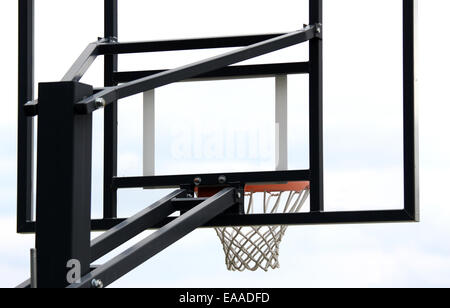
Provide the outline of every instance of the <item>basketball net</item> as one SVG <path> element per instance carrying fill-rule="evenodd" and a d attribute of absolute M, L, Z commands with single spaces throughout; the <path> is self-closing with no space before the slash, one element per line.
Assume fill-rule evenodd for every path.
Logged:
<path fill-rule="evenodd" d="M 246 270 L 255 271 L 259 269 L 265 270 L 280 268 L 279 257 L 280 244 L 288 226 L 278 225 L 273 226 L 232 227 L 214 228 L 217 234 L 222 243 L 224 252 L 227 269 L 231 271 L 244 271 Z M 245 189 L 245 200 L 246 214 L 254 214 L 299 213 L 309 196 L 309 183 L 305 182 L 294 182 L 296 183 L 265 185 L 259 185 L 247 186 Z"/>

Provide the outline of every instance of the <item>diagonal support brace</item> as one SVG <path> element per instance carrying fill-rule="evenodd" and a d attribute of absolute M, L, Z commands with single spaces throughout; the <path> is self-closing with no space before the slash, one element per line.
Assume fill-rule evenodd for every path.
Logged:
<path fill-rule="evenodd" d="M 82 278 L 80 283 L 70 285 L 69 288 L 89 288 L 101 286 L 107 286 L 137 267 L 169 246 L 193 231 L 207 223 L 237 203 L 236 189 L 232 188 L 226 188 L 202 203 L 161 228 L 157 231 L 140 242 L 88 274 Z"/>
<path fill-rule="evenodd" d="M 97 260 L 142 232 L 146 230 L 149 226 L 153 226 L 160 222 L 177 210 L 172 204 L 172 200 L 175 198 L 186 197 L 186 190 L 176 190 L 176 191 L 163 198 L 137 214 L 129 218 L 120 224 L 112 228 L 95 239 L 91 243 L 91 261 Z"/>

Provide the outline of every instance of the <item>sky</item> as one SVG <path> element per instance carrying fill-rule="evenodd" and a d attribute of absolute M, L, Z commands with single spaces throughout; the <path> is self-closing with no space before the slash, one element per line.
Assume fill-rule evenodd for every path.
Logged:
<path fill-rule="evenodd" d="M 450 198 L 447 193 L 450 150 L 447 134 L 450 130 L 447 86 L 450 44 L 442 33 L 450 27 L 447 15 L 450 5 L 446 0 L 419 1 L 418 100 L 419 104 L 421 223 L 409 224 L 314 226 L 289 227 L 281 246 L 280 269 L 267 272 L 234 273 L 226 271 L 222 247 L 213 230 L 197 230 L 115 283 L 115 287 L 450 287 Z M 324 0 L 324 122 L 325 208 L 331 211 L 383 209 L 402 208 L 402 131 L 401 0 Z M 274 78 L 233 81 L 177 83 L 156 90 L 156 173 L 161 174 L 271 170 L 274 165 L 273 122 Z M 297 31 L 308 19 L 307 0 L 256 1 L 156 1 L 120 1 L 119 41 L 129 41 Z M 33 235 L 15 235 L 17 107 L 17 7 L 14 1 L 1 1 L 0 6 L 0 24 L 5 48 L 1 49 L 0 64 L 6 74 L 0 76 L 2 94 L 0 120 L 0 280 L 0 287 L 12 287 L 29 277 L 29 250 L 35 244 Z M 102 35 L 102 1 L 82 0 L 74 1 L 40 0 L 36 6 L 36 81 L 58 81 L 86 45 Z M 119 176 L 142 175 L 142 94 L 121 101 L 119 107 Z M 306 76 L 289 76 L 289 169 L 308 169 L 308 80 Z M 221 50 L 175 52 L 120 56 L 119 70 L 172 68 L 225 52 Z M 101 208 L 103 114 L 97 111 L 94 116 L 93 179 L 93 217 L 99 217 Z M 119 191 L 119 216 L 125 217 L 137 212 L 169 191 L 136 190 Z M 307 61 L 307 45 L 300 45 L 246 62 L 257 63 Z M 101 86 L 103 60 L 99 58 L 81 82 Z M 145 236 L 147 232 L 102 259 L 100 263 Z"/>

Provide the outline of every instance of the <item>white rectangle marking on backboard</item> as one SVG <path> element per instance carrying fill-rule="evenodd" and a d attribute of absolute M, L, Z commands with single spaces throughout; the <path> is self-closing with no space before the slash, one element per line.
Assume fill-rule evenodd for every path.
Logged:
<path fill-rule="evenodd" d="M 143 108 L 143 168 L 143 176 L 151 176 L 155 175 L 155 90 L 151 90 L 144 93 Z"/>
<path fill-rule="evenodd" d="M 275 136 L 275 146 L 276 170 L 280 171 L 284 170 L 288 170 L 288 110 L 287 75 L 280 75 L 275 78 L 276 87 L 275 118 L 276 123 L 275 128 L 276 129 Z"/>

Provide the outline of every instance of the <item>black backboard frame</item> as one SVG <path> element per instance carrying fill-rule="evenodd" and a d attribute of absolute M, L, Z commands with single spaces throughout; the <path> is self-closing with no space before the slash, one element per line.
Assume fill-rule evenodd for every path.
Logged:
<path fill-rule="evenodd" d="M 404 206 L 398 210 L 327 212 L 323 203 L 323 121 L 322 0 L 310 0 L 310 23 L 302 29 L 291 33 L 134 43 L 118 43 L 118 0 L 105 0 L 105 37 L 89 45 L 59 83 L 39 83 L 39 101 L 33 100 L 34 24 L 34 0 L 19 0 L 19 101 L 17 229 L 19 233 L 36 233 L 36 261 L 38 276 L 20 286 L 27 287 L 35 280 L 38 287 L 100 287 L 108 285 L 192 231 L 199 227 L 360 223 L 419 222 L 418 107 L 416 102 L 415 51 L 417 29 L 416 18 L 418 0 L 403 0 L 403 73 L 404 93 L 403 98 Z M 301 73 L 310 75 L 310 170 L 160 176 L 124 178 L 117 177 L 117 100 L 185 79 L 220 76 L 271 75 L 279 74 Z M 247 183 L 287 182 L 285 181 L 310 181 L 310 212 L 293 214 L 244 214 L 242 210 L 243 187 Z M 229 53 L 172 70 L 154 72 L 117 72 L 118 54 L 158 51 L 228 47 L 245 46 Z M 104 206 L 104 218 L 97 220 L 91 220 L 92 113 L 101 108 L 105 109 Z M 117 219 L 117 189 L 175 187 L 179 189 L 128 219 Z M 228 67 L 233 64 L 297 44 L 310 42 L 310 58 L 308 63 L 292 63 Z M 98 55 L 105 55 L 105 87 L 96 89 L 78 82 Z M 92 267 L 91 263 L 146 229 L 162 227 L 144 240 L 99 267 Z M 81 280 L 72 284 L 66 280 L 67 262 L 71 258 L 81 262 Z M 211 198 L 204 199 L 191 197 L 196 185 L 215 186 L 221 183 L 220 191 Z M 39 115 L 37 162 L 37 169 L 33 164 L 33 119 Z M 90 231 L 108 231 L 91 243 Z M 37 199 L 37 220 L 33 220 L 33 196 Z M 33 175 L 36 169 L 37 176 L 37 192 L 33 193 Z M 168 217 L 175 211 L 183 212 L 179 217 Z M 124 77 L 132 79 L 119 85 Z"/>

